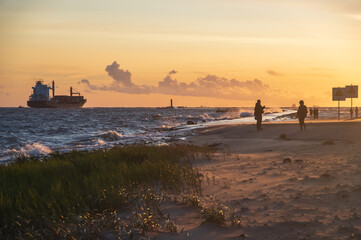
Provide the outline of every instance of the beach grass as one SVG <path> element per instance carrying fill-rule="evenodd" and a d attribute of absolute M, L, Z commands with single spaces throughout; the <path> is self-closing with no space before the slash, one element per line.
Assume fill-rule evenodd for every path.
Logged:
<path fill-rule="evenodd" d="M 126 224 L 120 224 L 117 212 L 122 209 L 128 210 L 130 209 L 143 210 L 135 214 L 136 222 L 146 230 L 151 230 L 156 224 L 153 213 L 157 207 L 157 203 L 164 192 L 171 193 L 179 193 L 184 192 L 199 193 L 201 186 L 200 173 L 191 163 L 199 156 L 209 156 L 209 148 L 186 145 L 154 146 L 135 145 L 131 146 L 96 150 L 89 152 L 80 152 L 76 151 L 62 154 L 57 153 L 41 159 L 23 157 L 12 163 L 0 166 L 0 237 L 9 238 L 43 239 L 51 237 L 61 238 L 69 236 L 74 237 L 71 232 L 85 233 L 96 232 L 87 220 L 92 219 L 92 224 L 97 221 L 105 225 L 104 216 L 117 228 L 122 227 L 126 230 Z M 77 220 L 77 226 L 69 227 Z M 103 226 L 97 226 L 99 234 Z"/>

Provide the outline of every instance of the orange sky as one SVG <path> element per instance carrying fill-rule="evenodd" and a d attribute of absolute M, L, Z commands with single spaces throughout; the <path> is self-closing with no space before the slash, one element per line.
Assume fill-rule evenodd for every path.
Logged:
<path fill-rule="evenodd" d="M 361 2 L 357 0 L 306 0 L 302 1 L 264 0 L 239 0 L 127 1 L 108 0 L 104 1 L 54 1 L 5 0 L 0 2 L 0 107 L 25 105 L 35 80 L 42 77 L 46 83 L 56 80 L 58 94 L 66 94 L 71 85 L 89 99 L 85 107 L 165 106 L 169 104 L 169 99 L 173 98 L 176 105 L 195 106 L 252 106 L 259 97 L 267 106 L 289 106 L 301 99 L 309 106 L 337 106 L 331 99 L 331 88 L 351 84 L 358 85 L 361 78 Z M 111 71 L 121 76 L 113 78 L 105 69 L 115 61 L 118 65 Z M 122 75 L 127 70 L 130 74 L 130 83 L 125 87 Z M 84 78 L 90 83 L 91 89 L 85 83 L 79 84 Z M 168 75 L 173 69 L 177 73 Z"/>

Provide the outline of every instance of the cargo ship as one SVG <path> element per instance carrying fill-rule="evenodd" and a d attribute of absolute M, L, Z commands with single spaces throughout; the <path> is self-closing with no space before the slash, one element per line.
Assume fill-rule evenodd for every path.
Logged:
<path fill-rule="evenodd" d="M 32 87 L 34 93 L 29 96 L 29 101 L 27 101 L 27 105 L 32 108 L 81 108 L 85 104 L 87 100 L 82 96 L 78 93 L 72 91 L 74 90 L 70 86 L 70 96 L 66 95 L 55 95 L 55 83 L 56 82 L 52 81 L 52 87 L 47 86 L 42 80 L 36 82 L 35 87 Z M 50 88 L 52 91 L 52 98 L 50 98 L 49 93 Z"/>

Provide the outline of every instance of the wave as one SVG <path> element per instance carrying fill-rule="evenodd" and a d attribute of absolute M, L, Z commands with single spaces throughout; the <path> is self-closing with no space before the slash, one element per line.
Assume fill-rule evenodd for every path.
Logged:
<path fill-rule="evenodd" d="M 101 138 L 106 141 L 116 141 L 121 140 L 122 136 L 123 135 L 115 131 L 111 130 L 105 133 L 100 135 Z"/>
<path fill-rule="evenodd" d="M 22 147 L 18 150 L 17 149 L 7 150 L 7 153 L 13 155 L 14 155 L 17 157 L 22 155 L 27 157 L 32 156 L 47 155 L 53 152 L 52 151 L 49 147 L 48 147 L 39 143 L 29 143 Z"/>
<path fill-rule="evenodd" d="M 278 113 L 282 113 L 284 110 L 278 107 L 270 107 L 266 108 L 264 112 L 266 113 L 264 114 L 271 114 Z"/>
<path fill-rule="evenodd" d="M 95 139 L 97 140 L 93 140 L 95 141 L 95 145 L 98 146 L 102 146 L 106 144 L 103 140 L 99 139 Z"/>
<path fill-rule="evenodd" d="M 44 131 L 50 134 L 66 133 L 70 130 L 69 129 L 65 127 L 61 126 L 56 128 L 45 129 Z"/>
<path fill-rule="evenodd" d="M 244 118 L 245 117 L 252 117 L 253 115 L 253 113 L 249 112 L 241 112 L 240 115 L 240 117 Z"/>

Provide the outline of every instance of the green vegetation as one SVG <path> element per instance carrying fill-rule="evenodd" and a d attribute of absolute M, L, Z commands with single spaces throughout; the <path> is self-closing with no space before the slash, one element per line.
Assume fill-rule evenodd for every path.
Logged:
<path fill-rule="evenodd" d="M 171 194 L 187 193 L 194 194 L 199 194 L 201 190 L 201 175 L 191 164 L 198 156 L 209 158 L 209 148 L 184 145 L 158 146 L 141 146 L 116 147 L 108 150 L 97 150 L 90 152 L 74 152 L 63 154 L 54 154 L 41 160 L 34 158 L 22 158 L 12 164 L 0 166 L 0 238 L 23 239 L 53 239 L 57 238 L 74 239 L 96 239 L 102 234 L 104 229 L 114 231 L 124 239 L 133 237 L 145 231 L 153 230 L 158 227 L 159 219 L 163 217 L 158 204 L 170 198 Z M 122 210 L 129 213 L 126 221 L 119 215 Z M 176 232 L 176 226 L 168 220 L 167 227 Z M 200 201 L 193 197 L 191 203 L 197 205 Z"/>

